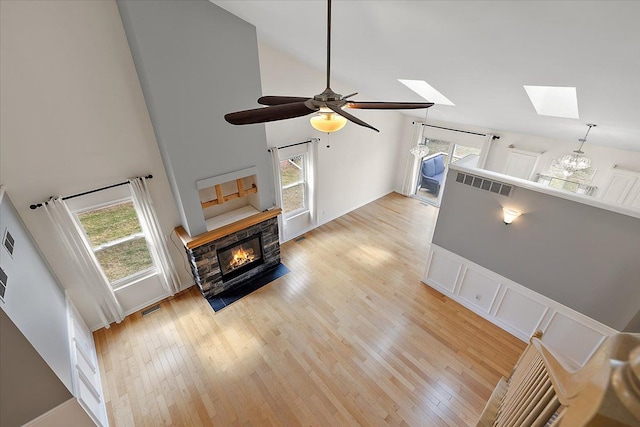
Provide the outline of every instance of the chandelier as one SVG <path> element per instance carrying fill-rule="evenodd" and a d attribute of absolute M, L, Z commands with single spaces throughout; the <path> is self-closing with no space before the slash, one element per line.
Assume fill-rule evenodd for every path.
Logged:
<path fill-rule="evenodd" d="M 428 108 L 425 113 L 424 125 L 420 125 L 420 136 L 423 140 L 418 144 L 410 149 L 410 153 L 414 155 L 417 159 L 421 159 L 429 154 L 429 146 L 428 148 L 429 138 L 423 138 L 424 134 L 424 127 L 427 122 L 428 112 Z"/>
<path fill-rule="evenodd" d="M 590 129 L 598 125 L 592 124 L 587 124 L 588 128 L 584 138 L 579 139 L 580 144 L 577 150 L 563 155 L 556 160 L 556 165 L 562 172 L 565 177 L 571 176 L 574 172 L 586 169 L 591 166 L 591 162 L 590 158 L 586 156 L 582 150 L 582 145 L 586 142 Z"/>
<path fill-rule="evenodd" d="M 419 144 L 415 146 L 410 149 L 410 153 L 414 155 L 415 157 L 420 159 L 424 157 L 429 153 L 429 149 L 427 145 L 428 141 L 429 140 L 425 140 L 425 144 Z"/>

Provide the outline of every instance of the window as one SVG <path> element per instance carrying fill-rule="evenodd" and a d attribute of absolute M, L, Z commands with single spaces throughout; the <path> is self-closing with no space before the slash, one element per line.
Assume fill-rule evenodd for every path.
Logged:
<path fill-rule="evenodd" d="M 114 288 L 122 286 L 147 274 L 156 272 L 132 199 L 127 199 L 110 205 L 75 213 L 82 226 L 99 263 L 107 278 Z"/>
<path fill-rule="evenodd" d="M 280 172 L 282 191 L 282 207 L 284 216 L 289 217 L 308 210 L 307 171 L 307 154 L 301 154 L 280 160 Z"/>
<path fill-rule="evenodd" d="M 455 144 L 454 151 L 452 156 L 453 158 L 452 162 L 456 161 L 469 155 L 480 155 L 482 149 L 473 147 Z"/>

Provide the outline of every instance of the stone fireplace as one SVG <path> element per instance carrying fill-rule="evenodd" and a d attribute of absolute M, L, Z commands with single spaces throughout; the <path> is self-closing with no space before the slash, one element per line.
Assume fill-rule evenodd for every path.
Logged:
<path fill-rule="evenodd" d="M 263 212 L 256 212 L 250 215 L 246 216 L 249 212 L 244 208 L 244 213 L 234 212 L 245 218 L 233 221 L 235 215 L 231 215 L 225 222 L 229 223 L 215 228 L 203 234 L 191 238 L 182 227 L 177 227 L 176 232 L 182 241 L 186 251 L 194 279 L 205 297 L 212 297 L 224 291 L 240 285 L 258 276 L 280 264 L 280 252 L 277 216 L 281 213 L 281 209 L 277 208 Z"/>

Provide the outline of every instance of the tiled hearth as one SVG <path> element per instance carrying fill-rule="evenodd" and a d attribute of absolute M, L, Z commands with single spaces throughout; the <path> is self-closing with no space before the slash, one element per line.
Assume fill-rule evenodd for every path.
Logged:
<path fill-rule="evenodd" d="M 238 286 L 247 281 L 258 276 L 280 264 L 280 249 L 277 216 L 282 210 L 276 209 L 270 211 L 262 212 L 224 226 L 217 228 L 198 236 L 192 237 L 188 236 L 182 227 L 177 227 L 176 232 L 183 242 L 191 267 L 194 279 L 205 297 L 212 297 L 228 289 Z M 254 236 L 260 236 L 262 261 L 252 268 L 236 276 L 229 275 L 230 279 L 223 279 L 217 251 L 231 246 Z"/>

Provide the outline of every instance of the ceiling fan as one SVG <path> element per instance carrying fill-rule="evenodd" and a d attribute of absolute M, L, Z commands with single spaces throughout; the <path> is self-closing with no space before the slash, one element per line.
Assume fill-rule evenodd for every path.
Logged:
<path fill-rule="evenodd" d="M 347 120 L 379 132 L 379 130 L 360 119 L 345 111 L 345 109 L 366 109 L 389 110 L 429 108 L 435 104 L 428 102 L 359 102 L 349 100 L 355 93 L 344 96 L 333 91 L 330 87 L 330 61 L 331 39 L 331 0 L 328 0 L 327 27 L 327 50 L 326 89 L 321 93 L 310 98 L 306 97 L 284 96 L 261 96 L 257 102 L 265 107 L 229 113 L 225 115 L 225 121 L 235 125 L 240 125 L 269 122 L 299 117 L 318 112 L 318 114 L 310 119 L 313 127 L 322 132 L 334 132 L 345 126 Z"/>

